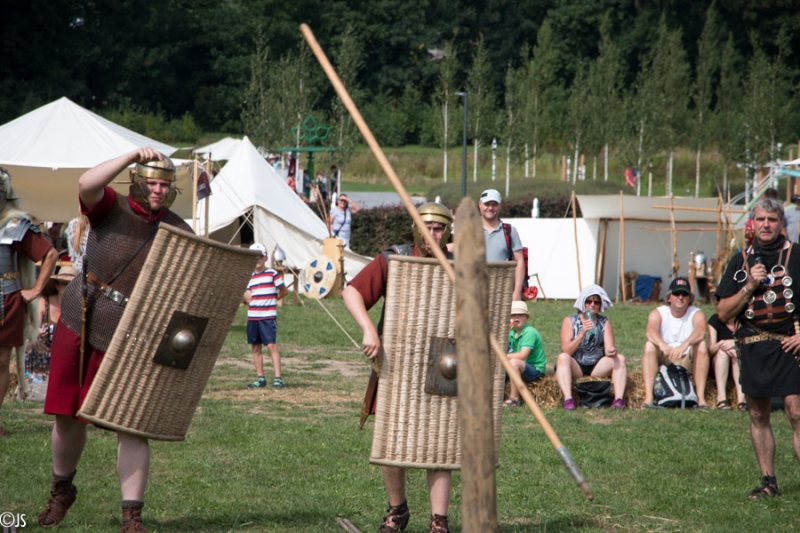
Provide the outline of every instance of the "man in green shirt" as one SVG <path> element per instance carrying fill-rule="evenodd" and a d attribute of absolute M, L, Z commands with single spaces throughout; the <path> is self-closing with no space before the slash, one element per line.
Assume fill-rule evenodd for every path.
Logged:
<path fill-rule="evenodd" d="M 536 381 L 544 376 L 546 357 L 541 336 L 535 328 L 527 323 L 529 316 L 527 305 L 524 301 L 516 301 L 512 303 L 511 318 L 511 326 L 508 339 L 509 345 L 508 357 L 512 366 L 519 372 L 524 383 L 531 383 Z M 503 404 L 506 406 L 520 406 L 519 393 L 512 380 L 508 400 Z"/>

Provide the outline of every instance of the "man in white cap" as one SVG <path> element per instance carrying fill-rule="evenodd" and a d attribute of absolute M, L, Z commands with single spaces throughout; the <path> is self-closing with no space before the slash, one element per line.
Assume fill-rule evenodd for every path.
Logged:
<path fill-rule="evenodd" d="M 486 255 L 487 261 L 514 261 L 516 264 L 514 288 L 512 301 L 521 301 L 523 286 L 527 275 L 523 252 L 523 246 L 517 231 L 513 226 L 502 222 L 499 215 L 500 211 L 501 197 L 499 192 L 494 189 L 488 189 L 481 193 L 479 205 L 485 235 Z"/>
<path fill-rule="evenodd" d="M 262 254 L 257 263 L 243 298 L 248 305 L 247 338 L 248 342 L 252 347 L 253 358 L 257 376 L 257 380 L 247 385 L 248 388 L 261 388 L 266 387 L 266 380 L 263 369 L 262 345 L 266 345 L 271 357 L 274 373 L 272 387 L 278 389 L 283 388 L 284 384 L 282 378 L 280 357 L 277 345 L 277 302 L 289 293 L 280 275 L 277 271 L 266 266 L 268 255 L 265 245 L 259 243 L 252 244 L 249 249 L 258 251 Z"/>

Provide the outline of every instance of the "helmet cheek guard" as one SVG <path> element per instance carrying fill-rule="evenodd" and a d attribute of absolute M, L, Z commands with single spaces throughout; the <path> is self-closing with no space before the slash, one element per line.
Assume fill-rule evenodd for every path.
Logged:
<path fill-rule="evenodd" d="M 419 207 L 418 211 L 423 222 L 435 222 L 443 224 L 445 228 L 443 233 L 439 241 L 439 247 L 444 250 L 452 232 L 452 227 L 453 217 L 448 208 L 440 203 L 430 202 Z M 420 251 L 429 251 L 429 247 L 420 230 L 415 224 L 412 224 L 412 231 L 414 243 Z"/>

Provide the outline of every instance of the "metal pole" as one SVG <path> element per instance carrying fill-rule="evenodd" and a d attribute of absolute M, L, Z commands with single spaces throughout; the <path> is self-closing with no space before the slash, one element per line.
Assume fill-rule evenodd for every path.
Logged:
<path fill-rule="evenodd" d="M 463 107 L 464 111 L 463 118 L 463 134 L 462 157 L 462 198 L 466 197 L 467 193 L 467 138 L 468 116 L 468 96 L 466 92 L 456 92 L 455 95 L 463 97 Z"/>

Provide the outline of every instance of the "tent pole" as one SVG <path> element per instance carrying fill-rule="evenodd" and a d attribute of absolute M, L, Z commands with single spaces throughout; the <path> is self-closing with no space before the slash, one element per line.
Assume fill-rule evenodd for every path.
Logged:
<path fill-rule="evenodd" d="M 204 216 L 205 214 L 204 223 L 204 234 L 208 239 L 210 232 L 209 233 L 210 206 L 210 185 L 212 178 L 212 168 L 213 170 L 212 155 L 209 151 L 206 167 L 206 172 L 208 181 L 209 193 L 206 197 L 204 201 Z M 195 188 L 195 195 L 196 193 L 196 186 Z"/>
<path fill-rule="evenodd" d="M 627 300 L 627 294 L 625 282 L 625 269 L 624 265 L 625 259 L 625 246 L 624 205 L 623 192 L 620 190 L 620 248 L 621 252 L 620 267 L 620 277 L 622 297 L 623 302 Z"/>
<path fill-rule="evenodd" d="M 678 258 L 677 237 L 677 233 L 675 225 L 674 203 L 674 195 L 670 194 L 670 222 L 672 237 L 672 249 L 673 253 L 672 268 L 673 276 L 677 277 L 679 271 L 680 265 Z"/>
<path fill-rule="evenodd" d="M 197 192 L 198 170 L 198 156 L 196 152 L 194 155 L 193 167 L 192 180 L 192 228 L 194 233 L 197 234 Z"/>
<path fill-rule="evenodd" d="M 596 269 L 596 278 L 595 283 L 598 285 L 602 285 L 603 276 L 604 272 L 605 260 L 606 243 L 609 221 L 608 219 L 603 219 L 603 226 L 601 234 L 599 250 Z"/>
<path fill-rule="evenodd" d="M 571 196 L 571 200 L 573 220 L 574 234 L 576 254 L 577 267 L 578 277 L 578 287 L 579 291 L 582 290 L 582 281 L 581 276 L 580 257 L 578 240 L 577 227 L 577 221 L 576 208 L 575 193 L 573 189 Z"/>

